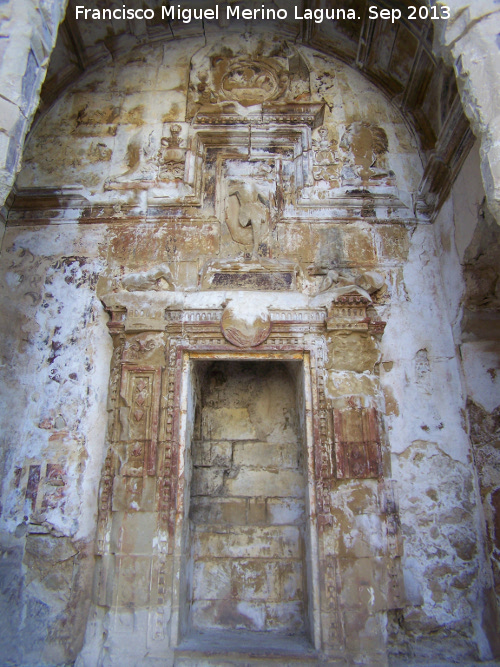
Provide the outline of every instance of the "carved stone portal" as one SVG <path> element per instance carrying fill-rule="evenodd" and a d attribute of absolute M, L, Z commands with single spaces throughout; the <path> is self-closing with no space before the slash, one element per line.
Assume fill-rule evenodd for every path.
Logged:
<path fill-rule="evenodd" d="M 116 342 L 111 375 L 109 449 L 101 485 L 98 539 L 102 587 L 110 576 L 118 526 L 124 515 L 139 513 L 141 524 L 151 530 L 151 558 L 155 559 L 148 624 L 151 629 L 151 650 L 168 643 L 180 658 L 204 647 L 195 634 L 204 629 L 221 633 L 223 647 L 237 629 L 250 631 L 253 646 L 260 632 L 274 628 L 264 638 L 270 651 L 281 628 L 285 633 L 288 648 L 303 651 L 304 660 L 314 655 L 343 653 L 345 646 L 338 578 L 343 567 L 341 559 L 330 550 L 326 567 L 321 555 L 335 537 L 334 516 L 343 480 L 371 486 L 364 490 L 380 495 L 380 504 L 363 511 L 374 513 L 373 521 L 387 523 L 386 533 L 396 545 L 399 539 L 397 511 L 386 512 L 384 443 L 375 400 L 367 406 L 352 396 L 344 407 L 330 400 L 325 387 L 327 338 L 331 335 L 353 336 L 360 327 L 371 336 L 379 336 L 385 323 L 372 324 L 367 310 L 372 300 L 355 293 L 336 297 L 326 306 L 289 308 L 287 293 L 274 292 L 273 305 L 263 306 L 262 292 L 237 293 L 227 304 L 221 292 L 211 292 L 212 308 L 198 309 L 185 294 L 185 306 L 175 307 L 175 294 L 151 291 L 147 293 L 122 291 L 105 296 L 111 314 L 110 330 Z M 275 534 L 281 554 L 288 537 L 303 524 L 304 545 L 287 557 L 287 581 L 296 583 L 289 605 L 279 587 L 253 594 L 251 601 L 245 601 L 252 586 L 248 569 L 240 569 L 240 560 L 252 557 L 245 544 L 265 537 L 272 546 Z M 285 404 L 273 415 L 277 394 L 271 386 L 259 385 L 257 404 L 245 407 L 254 392 L 243 377 L 262 361 L 279 362 L 293 380 L 297 415 L 293 418 Z M 387 549 L 387 568 L 391 573 L 391 588 L 386 592 L 388 604 L 400 604 L 399 551 Z M 239 389 L 224 389 L 224 363 L 238 363 L 243 374 Z M 252 561 L 255 574 L 285 567 L 282 554 L 279 561 Z M 289 435 L 298 427 L 300 449 L 292 455 L 285 432 Z M 229 530 L 215 562 L 210 553 L 225 527 Z M 285 523 L 273 515 L 281 504 L 287 507 Z M 241 615 L 244 604 L 252 607 L 252 615 Z M 224 390 L 235 397 L 234 404 L 224 399 Z M 170 600 L 179 600 L 178 609 L 170 611 Z M 149 310 L 140 305 L 145 296 L 150 303 Z M 286 608 L 293 615 L 276 617 Z M 218 570 L 215 580 L 207 573 Z M 238 437 L 232 432 L 238 422 Z"/>

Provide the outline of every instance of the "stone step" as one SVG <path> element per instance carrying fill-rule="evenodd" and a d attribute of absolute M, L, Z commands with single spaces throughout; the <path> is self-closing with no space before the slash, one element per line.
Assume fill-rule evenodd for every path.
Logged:
<path fill-rule="evenodd" d="M 300 665 L 304 667 L 317 667 L 321 665 L 334 665 L 340 667 L 342 662 L 325 662 L 312 647 L 305 636 L 290 636 L 267 632 L 231 631 L 208 631 L 194 633 L 187 637 L 175 651 L 174 667 L 264 667 L 269 666 L 290 667 Z"/>
<path fill-rule="evenodd" d="M 174 663 L 174 667 L 269 667 L 273 666 L 278 667 L 295 667 L 299 665 L 302 667 L 316 667 L 330 665 L 333 667 L 342 667 L 347 663 L 341 662 L 321 662 L 316 659 L 311 660 L 300 657 L 292 659 L 282 657 L 264 657 L 260 658 L 254 657 L 249 654 L 242 654 L 237 656 L 225 654 L 208 656 L 200 653 L 190 655 L 176 655 Z"/>

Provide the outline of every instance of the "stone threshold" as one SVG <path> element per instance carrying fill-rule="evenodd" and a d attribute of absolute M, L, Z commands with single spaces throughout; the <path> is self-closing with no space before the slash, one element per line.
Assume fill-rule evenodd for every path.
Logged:
<path fill-rule="evenodd" d="M 306 635 L 287 635 L 269 632 L 258 632 L 234 630 L 230 631 L 211 631 L 196 631 L 187 636 L 175 650 L 175 665 L 181 667 L 195 665 L 200 667 L 203 665 L 217 667 L 252 665 L 279 665 L 283 667 L 290 665 L 316 666 L 320 656 L 311 645 Z"/>

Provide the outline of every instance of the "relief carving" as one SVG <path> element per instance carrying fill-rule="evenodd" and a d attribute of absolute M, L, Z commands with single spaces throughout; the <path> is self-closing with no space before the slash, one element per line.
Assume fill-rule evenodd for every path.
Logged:
<path fill-rule="evenodd" d="M 346 295 L 354 294 L 366 300 L 366 303 L 372 303 L 372 298 L 376 293 L 381 294 L 386 286 L 384 275 L 374 271 L 368 271 L 361 273 L 357 273 L 347 270 L 330 268 L 322 265 L 311 265 L 308 270 L 310 276 L 323 276 L 315 298 L 313 298 L 313 303 L 325 301 L 320 295 L 326 295 L 330 301 Z"/>
<path fill-rule="evenodd" d="M 190 120 L 199 114 L 212 114 L 215 110 L 221 114 L 234 113 L 240 115 L 250 107 L 277 102 L 301 100 L 310 95 L 309 70 L 307 63 L 299 50 L 285 42 L 274 44 L 268 49 L 263 48 L 262 42 L 256 42 L 246 50 L 242 50 L 241 43 L 237 43 L 228 38 L 224 44 L 202 50 L 192 59 L 188 95 L 187 119 Z"/>
<path fill-rule="evenodd" d="M 287 74 L 283 70 L 279 70 L 274 62 L 266 61 L 237 60 L 232 63 L 222 59 L 217 63 L 214 78 L 219 83 L 218 88 L 219 97 L 225 99 L 237 102 L 247 107 L 280 97 L 286 89 L 288 82 Z"/>
<path fill-rule="evenodd" d="M 385 158 L 389 147 L 387 134 L 384 129 L 367 122 L 356 121 L 347 126 L 340 143 L 340 148 L 346 153 L 341 173 L 342 185 L 376 184 L 395 185 L 395 173 L 388 169 L 385 163 Z"/>
<path fill-rule="evenodd" d="M 174 290 L 175 287 L 170 269 L 166 264 L 162 264 L 147 271 L 143 272 L 130 273 L 121 279 L 121 284 L 124 289 L 129 292 L 138 291 L 165 291 Z"/>
<path fill-rule="evenodd" d="M 251 303 L 231 302 L 224 310 L 221 320 L 221 329 L 224 336 L 230 343 L 240 348 L 257 346 L 267 339 L 271 330 L 271 320 L 267 309 L 255 303 Z"/>
<path fill-rule="evenodd" d="M 173 123 L 170 127 L 170 137 L 162 137 L 161 141 L 161 145 L 157 155 L 158 169 L 158 181 L 171 181 L 177 179 L 183 179 L 184 173 L 186 154 L 187 150 L 181 147 L 182 140 L 180 138 L 181 126 Z"/>
<path fill-rule="evenodd" d="M 161 347 L 162 343 L 162 337 L 154 334 L 148 334 L 146 333 L 137 335 L 136 337 L 128 341 L 125 349 L 124 358 L 126 360 L 135 361 L 139 359 L 143 360 L 151 356 L 154 351 Z"/>
<path fill-rule="evenodd" d="M 156 453 L 159 411 L 160 378 L 161 371 L 152 367 L 139 367 L 127 364 L 123 366 L 122 381 L 120 395 L 123 401 L 123 405 L 120 410 L 121 435 L 120 440 L 124 442 L 133 442 L 135 450 L 144 446 L 144 455 L 147 474 L 154 474 L 156 465 Z"/>
<path fill-rule="evenodd" d="M 314 157 L 313 162 L 313 177 L 315 181 L 330 181 L 330 187 L 339 187 L 340 183 L 340 178 L 341 164 L 336 151 L 337 146 L 337 142 L 329 139 L 328 134 L 328 128 L 322 127 L 318 130 L 319 139 L 312 139 Z"/>
<path fill-rule="evenodd" d="M 232 183 L 229 192 L 226 211 L 226 223 L 229 229 L 233 241 L 243 245 L 252 246 L 252 257 L 256 257 L 266 238 L 269 225 L 270 211 L 270 203 L 261 193 L 254 182 L 246 182 Z"/>
<path fill-rule="evenodd" d="M 356 121 L 347 126 L 342 134 L 340 143 L 329 137 L 328 129 L 324 126 L 319 129 L 317 137 L 312 139 L 312 177 L 315 184 L 326 183 L 329 189 L 346 188 L 355 188 L 360 190 L 357 194 L 366 194 L 366 190 L 383 186 L 392 188 L 396 186 L 395 173 L 387 167 L 387 155 L 389 147 L 387 134 L 383 128 L 364 121 Z M 311 192 L 306 188 L 303 193 L 306 199 L 311 198 Z"/>
<path fill-rule="evenodd" d="M 163 136 L 158 144 L 154 132 L 149 133 L 146 141 L 142 146 L 135 143 L 129 144 L 129 160 L 133 163 L 127 171 L 116 178 L 108 180 L 105 184 L 105 190 L 125 190 L 129 189 L 146 190 L 169 182 L 182 181 L 184 177 L 184 172 L 187 150 L 182 144 L 180 134 L 182 129 L 181 125 L 174 123 L 169 128 L 170 136 Z"/>

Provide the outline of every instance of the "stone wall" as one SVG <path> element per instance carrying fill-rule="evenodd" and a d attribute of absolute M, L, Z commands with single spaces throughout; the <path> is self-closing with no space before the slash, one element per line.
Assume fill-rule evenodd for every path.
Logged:
<path fill-rule="evenodd" d="M 192 443 L 193 473 L 189 514 L 193 521 L 194 566 L 191 611 L 193 629 L 218 629 L 239 628 L 260 631 L 275 630 L 287 634 L 304 634 L 306 624 L 305 568 L 303 560 L 305 554 L 304 439 L 298 431 L 298 417 L 293 383 L 285 368 L 269 367 L 266 363 L 237 365 L 222 362 L 206 371 L 201 390 L 201 439 Z"/>
<path fill-rule="evenodd" d="M 473 2 L 465 2 L 461 0 L 452 0 L 446 4 L 451 8 L 451 19 L 439 27 L 436 38 L 435 51 L 444 55 L 445 59 L 454 64 L 464 109 L 480 142 L 482 177 L 490 210 L 498 223 L 500 219 L 500 159 L 498 118 L 495 111 L 499 104 L 499 95 L 497 78 L 498 44 L 498 23 L 500 11 L 495 0 L 481 0 Z"/>
<path fill-rule="evenodd" d="M 23 145 L 38 106 L 40 91 L 49 63 L 50 57 L 56 41 L 57 31 L 60 22 L 64 17 L 67 4 L 65 0 L 46 0 L 42 3 L 31 0 L 9 0 L 1 4 L 0 13 L 0 35 L 1 39 L 0 56 L 0 87 L 2 91 L 0 103 L 0 238 L 2 237 L 5 221 L 4 203 L 11 190 L 20 167 Z"/>

